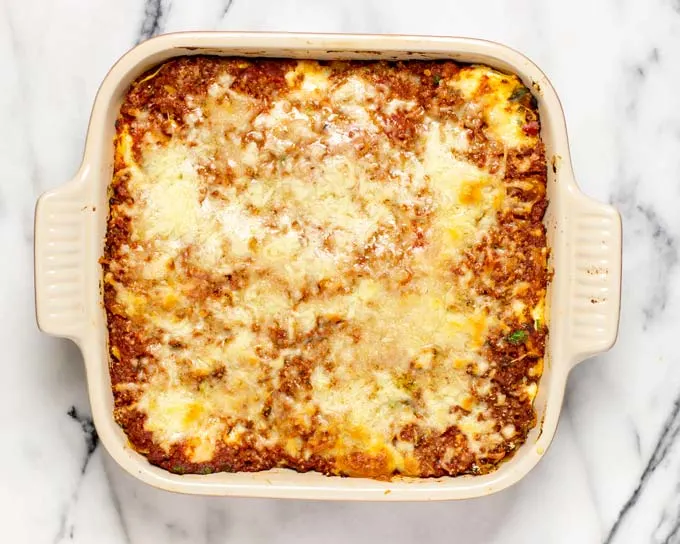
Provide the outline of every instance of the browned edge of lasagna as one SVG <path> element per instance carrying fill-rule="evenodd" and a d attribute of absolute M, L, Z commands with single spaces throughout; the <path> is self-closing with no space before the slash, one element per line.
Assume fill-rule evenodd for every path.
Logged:
<path fill-rule="evenodd" d="M 265 470 L 276 467 L 338 475 L 387 479 L 395 476 L 432 477 L 487 473 L 515 452 L 536 422 L 533 404 L 542 372 L 547 331 L 545 317 L 548 248 L 542 219 L 546 208 L 546 163 L 535 99 L 518 77 L 481 65 L 464 65 L 448 61 L 292 61 L 192 56 L 172 59 L 138 78 L 127 92 L 116 123 L 115 160 L 104 254 L 102 260 L 115 417 L 134 448 L 156 465 L 178 474 Z"/>

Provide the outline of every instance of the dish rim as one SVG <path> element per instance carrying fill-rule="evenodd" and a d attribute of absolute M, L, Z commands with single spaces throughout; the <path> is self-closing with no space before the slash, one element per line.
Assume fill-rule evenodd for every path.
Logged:
<path fill-rule="evenodd" d="M 617 335 L 620 304 L 621 260 L 621 223 L 619 214 L 610 206 L 590 200 L 579 190 L 572 172 L 564 115 L 555 90 L 540 69 L 523 55 L 506 46 L 485 40 L 455 37 L 244 32 L 188 32 L 162 35 L 140 44 L 123 56 L 107 74 L 95 98 L 81 167 L 70 183 L 41 195 L 36 207 L 35 238 L 36 314 L 42 331 L 74 340 L 83 352 L 94 421 L 103 444 L 119 465 L 142 481 L 163 489 L 191 494 L 357 500 L 434 500 L 479 497 L 499 491 L 521 480 L 543 457 L 556 431 L 567 375 L 576 363 L 612 347 Z M 145 457 L 133 450 L 113 418 L 99 260 L 102 253 L 108 211 L 106 189 L 109 185 L 113 159 L 112 129 L 123 95 L 133 80 L 147 69 L 175 56 L 199 54 L 291 58 L 446 58 L 460 62 L 482 63 L 517 74 L 537 97 L 542 124 L 541 133 L 549 160 L 548 177 L 549 205 L 546 220 L 554 276 L 548 294 L 550 335 L 546 355 L 547 363 L 536 400 L 538 423 L 514 456 L 487 475 L 416 479 L 398 478 L 388 481 L 340 477 L 278 469 L 256 473 L 221 473 L 206 475 L 176 475 L 149 464 Z"/>

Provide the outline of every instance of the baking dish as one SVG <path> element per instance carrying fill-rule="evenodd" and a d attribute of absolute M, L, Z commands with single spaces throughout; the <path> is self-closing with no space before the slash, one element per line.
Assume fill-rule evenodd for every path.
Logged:
<path fill-rule="evenodd" d="M 614 208 L 591 201 L 578 190 L 571 169 L 565 124 L 559 101 L 550 83 L 535 65 L 516 51 L 494 43 L 464 38 L 260 33 L 182 33 L 151 39 L 126 54 L 108 73 L 95 99 L 82 166 L 72 181 L 60 188 L 43 194 L 36 207 L 35 242 L 36 307 L 39 327 L 45 332 L 75 340 L 84 354 L 94 421 L 103 444 L 122 467 L 145 482 L 167 490 L 198 494 L 328 499 L 425 500 L 469 498 L 490 494 L 517 482 L 542 458 L 555 432 L 569 369 L 581 360 L 610 348 L 617 335 L 620 298 L 621 262 L 621 220 Z M 377 480 L 331 477 L 315 473 L 302 474 L 282 469 L 256 473 L 222 473 L 206 475 L 175 475 L 151 465 L 127 444 L 127 438 L 112 418 L 112 398 L 107 360 L 107 333 L 102 301 L 100 260 L 106 226 L 108 185 L 112 175 L 114 123 L 123 97 L 131 81 L 152 66 L 176 56 L 193 54 L 263 57 L 383 59 L 452 59 L 459 62 L 482 63 L 516 74 L 535 92 L 542 121 L 542 136 L 550 166 L 548 174 L 549 207 L 545 218 L 554 276 L 548 294 L 550 335 L 546 357 L 547 362 L 536 402 L 539 423 L 515 456 L 488 475 L 450 478 Z"/>

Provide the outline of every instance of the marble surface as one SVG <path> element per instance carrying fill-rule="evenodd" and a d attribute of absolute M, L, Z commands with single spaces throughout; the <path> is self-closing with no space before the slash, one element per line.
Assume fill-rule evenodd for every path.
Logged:
<path fill-rule="evenodd" d="M 680 355 L 676 345 L 680 331 L 680 212 L 680 2 L 676 0 L 468 1 L 426 0 L 278 0 L 123 0 L 114 2 L 77 0 L 2 0 L 0 7 L 0 183 L 0 251 L 5 263 L 0 269 L 0 359 L 5 388 L 0 396 L 0 422 L 2 430 L 0 504 L 4 543 L 166 543 L 418 542 L 514 543 L 680 543 Z M 465 35 L 502 41 L 530 55 L 547 73 L 559 92 L 566 112 L 577 178 L 587 194 L 615 204 L 624 216 L 625 243 L 623 308 L 619 342 L 612 351 L 578 366 L 570 376 L 561 423 L 553 445 L 539 466 L 515 487 L 491 497 L 467 502 L 423 504 L 354 504 L 202 498 L 175 495 L 152 489 L 123 473 L 101 448 L 91 422 L 81 355 L 71 343 L 40 334 L 34 322 L 32 266 L 33 207 L 38 194 L 69 179 L 79 165 L 90 108 L 97 88 L 110 65 L 133 44 L 158 33 L 188 29 L 280 30 Z"/>

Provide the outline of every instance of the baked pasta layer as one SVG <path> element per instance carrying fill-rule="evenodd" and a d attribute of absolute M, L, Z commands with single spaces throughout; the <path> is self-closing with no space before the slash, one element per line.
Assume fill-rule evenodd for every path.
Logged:
<path fill-rule="evenodd" d="M 484 66 L 447 62 L 332 62 L 234 59 L 197 56 L 175 58 L 140 77 L 128 90 L 116 124 L 115 157 L 103 267 L 115 416 L 134 448 L 155 464 L 176 473 L 262 470 L 279 467 L 341 475 L 389 478 L 395 475 L 422 477 L 487 473 L 519 447 L 536 421 L 533 403 L 542 370 L 547 330 L 544 316 L 548 252 L 542 219 L 546 205 L 546 164 L 535 100 L 518 78 Z"/>

